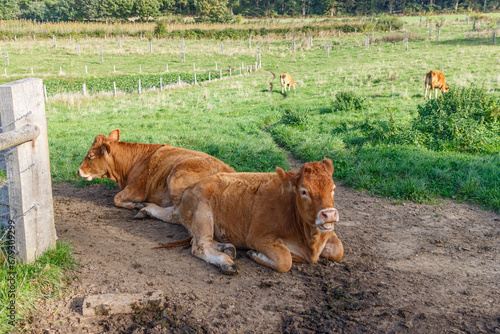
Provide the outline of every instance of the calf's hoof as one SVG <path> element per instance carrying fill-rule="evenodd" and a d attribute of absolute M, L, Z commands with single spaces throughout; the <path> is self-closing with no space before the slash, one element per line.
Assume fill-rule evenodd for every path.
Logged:
<path fill-rule="evenodd" d="M 250 259 L 253 259 L 255 257 L 259 254 L 257 251 L 253 250 L 249 250 L 246 252 L 246 256 Z"/>
<path fill-rule="evenodd" d="M 134 208 L 135 209 L 140 210 L 146 207 L 147 205 L 146 203 L 140 202 L 133 202 Z"/>
<path fill-rule="evenodd" d="M 237 268 L 235 264 L 231 265 L 222 265 L 219 267 L 221 271 L 224 275 L 237 275 L 238 273 L 238 272 Z"/>
<path fill-rule="evenodd" d="M 148 218 L 149 216 L 146 210 L 142 209 L 133 217 L 135 219 L 139 219 Z"/>
<path fill-rule="evenodd" d="M 234 260 L 236 257 L 236 248 L 232 245 L 227 245 L 222 248 L 222 252 L 223 252 L 229 256 L 230 258 Z"/>

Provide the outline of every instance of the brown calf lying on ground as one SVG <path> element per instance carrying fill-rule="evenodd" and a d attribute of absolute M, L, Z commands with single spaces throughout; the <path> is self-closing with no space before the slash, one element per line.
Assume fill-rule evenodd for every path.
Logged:
<path fill-rule="evenodd" d="M 236 274 L 237 270 L 233 260 L 236 255 L 236 248 L 249 249 L 248 256 L 256 262 L 269 267 L 279 272 L 287 272 L 291 267 L 293 261 L 313 263 L 318 261 L 320 256 L 331 260 L 340 261 L 343 256 L 343 245 L 334 232 L 334 225 L 339 219 L 338 211 L 334 207 L 334 197 L 335 185 L 332 179 L 333 165 L 329 159 L 325 159 L 321 162 L 312 162 L 304 164 L 298 173 L 286 172 L 278 167 L 275 173 L 222 173 L 211 176 L 188 187 L 184 193 L 178 211 L 184 226 L 191 232 L 192 254 L 219 267 L 224 274 Z M 176 246 L 182 245 L 180 241 Z"/>
<path fill-rule="evenodd" d="M 168 145 L 119 142 L 120 131 L 117 129 L 112 131 L 108 137 L 101 135 L 96 136 L 94 141 L 78 170 L 79 175 L 89 181 L 95 178 L 108 178 L 118 183 L 121 191 L 114 197 L 115 206 L 131 209 L 136 209 L 144 207 L 144 202 L 152 203 L 153 208 L 162 207 L 178 206 L 183 192 L 187 186 L 208 176 L 221 172 L 232 173 L 234 169 L 217 159 L 205 153 L 174 147 Z M 160 219 L 169 220 L 169 217 L 155 217 Z M 154 216 L 154 210 L 150 210 L 150 215 Z M 141 211 L 138 218 L 145 216 Z"/>
<path fill-rule="evenodd" d="M 287 86 L 288 87 L 288 91 L 290 91 L 290 85 L 295 91 L 296 82 L 293 81 L 291 75 L 286 73 L 282 73 L 280 76 L 280 78 L 282 89 L 282 93 L 287 90 Z"/>
<path fill-rule="evenodd" d="M 432 92 L 435 88 L 435 98 L 437 98 L 437 90 L 439 89 L 443 93 L 448 92 L 449 88 L 446 84 L 446 80 L 444 75 L 442 72 L 436 71 L 431 70 L 430 72 L 426 74 L 425 81 L 425 88 L 424 101 L 427 97 L 427 92 L 430 87 L 429 94 L 429 99 L 432 99 Z"/>

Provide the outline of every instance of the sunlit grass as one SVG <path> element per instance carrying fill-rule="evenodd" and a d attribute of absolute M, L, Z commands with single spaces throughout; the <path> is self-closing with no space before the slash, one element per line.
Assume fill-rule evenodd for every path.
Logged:
<path fill-rule="evenodd" d="M 275 166 L 288 167 L 283 147 L 302 160 L 313 160 L 328 156 L 334 159 L 337 177 L 343 178 L 349 184 L 382 195 L 409 199 L 424 200 L 438 196 L 454 196 L 494 206 L 495 195 L 486 189 L 493 181 L 480 172 L 469 183 L 461 183 L 467 169 L 462 162 L 469 155 L 449 153 L 436 153 L 405 147 L 387 148 L 363 138 L 361 129 L 366 121 L 389 121 L 389 108 L 395 121 L 407 125 L 416 117 L 418 105 L 424 103 L 424 76 L 431 69 L 444 72 L 451 89 L 473 83 L 495 96 L 500 96 L 500 49 L 491 43 L 491 31 L 481 24 L 476 32 L 465 22 L 465 15 L 447 17 L 437 42 L 434 28 L 430 36 L 425 17 L 419 25 L 419 17 L 403 18 L 406 23 L 403 32 L 376 33 L 366 48 L 366 35 L 360 33 L 314 36 L 312 47 L 306 34 L 253 38 L 249 49 L 247 40 L 224 40 L 222 49 L 219 40 L 185 40 L 186 62 L 181 63 L 180 40 L 153 40 L 153 54 L 148 53 L 148 40 L 125 36 L 119 48 L 116 38 L 79 38 L 81 56 L 76 56 L 75 39 L 59 38 L 55 48 L 50 40 L 4 42 L 1 47 L 12 55 L 7 77 L 0 74 L 0 80 L 9 81 L 30 75 L 30 63 L 35 63 L 34 72 L 47 79 L 57 77 L 68 81 L 85 78 L 112 78 L 116 76 L 167 72 L 188 74 L 224 71 L 238 72 L 240 66 L 255 65 L 258 47 L 262 56 L 262 69 L 247 76 L 189 87 L 170 87 L 168 91 L 143 94 L 122 94 L 116 99 L 108 92 L 85 98 L 80 93 L 49 96 L 47 108 L 53 175 L 55 181 L 75 181 L 77 168 L 95 135 L 108 133 L 115 128 L 122 128 L 122 139 L 128 141 L 164 143 L 205 151 L 225 161 L 240 171 L 272 171 Z M 352 91 L 366 99 L 367 107 L 364 111 L 332 112 L 332 103 L 336 95 L 345 91 Z M 283 112 L 289 109 L 310 113 L 309 121 L 298 127 L 279 123 Z M 282 98 L 278 75 L 283 72 L 290 73 L 298 85 Z M 439 162 L 445 156 L 462 171 L 450 173 Z M 393 151 L 413 153 L 403 156 L 410 162 L 393 164 L 394 155 L 387 153 Z M 335 132 L 345 123 L 353 129 L 343 133 Z M 405 33 L 409 33 L 408 52 L 404 48 L 403 37 Z M 449 181 L 453 188 L 432 179 L 440 177 Z M 99 64 L 99 50 L 102 46 L 105 61 Z M 429 164 L 432 174 L 426 173 L 421 160 Z M 273 72 L 275 76 L 273 92 L 268 91 Z M 325 42 L 330 44 L 330 57 L 325 56 Z M 477 183 L 482 185 L 475 194 L 471 193 Z M 415 165 L 416 170 L 405 169 L 408 164 Z M 489 157 L 473 156 L 478 162 Z M 474 168 L 481 170 L 481 163 L 473 163 Z M 60 65 L 65 74 L 58 76 Z M 296 53 L 291 51 L 295 39 Z M 370 163 L 376 158 L 381 163 Z M 495 167 L 488 163 L 486 169 Z M 489 195 L 493 203 L 485 199 Z"/>
<path fill-rule="evenodd" d="M 78 265 L 71 248 L 67 243 L 57 243 L 56 248 L 48 251 L 35 262 L 31 264 L 23 264 L 16 262 L 13 269 L 6 261 L 7 256 L 2 247 L 0 258 L 2 265 L 0 269 L 0 301 L 0 332 L 5 333 L 28 326 L 28 320 L 30 316 L 36 309 L 35 305 L 42 299 L 60 296 L 71 280 Z M 7 316 L 11 314 L 8 308 L 12 299 L 15 303 L 15 320 Z M 11 298 L 12 292 L 16 297 Z M 15 280 L 10 280 L 13 276 Z M 16 325 L 12 327 L 12 322 Z"/>

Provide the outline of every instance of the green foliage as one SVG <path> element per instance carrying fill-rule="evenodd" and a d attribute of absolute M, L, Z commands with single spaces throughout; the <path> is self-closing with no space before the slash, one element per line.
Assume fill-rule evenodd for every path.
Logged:
<path fill-rule="evenodd" d="M 332 103 L 332 110 L 335 112 L 343 111 L 341 112 L 361 111 L 365 111 L 368 107 L 368 103 L 366 98 L 358 95 L 355 91 L 344 91 L 336 94 L 335 99 Z"/>
<path fill-rule="evenodd" d="M 234 22 L 238 24 L 239 24 L 243 23 L 243 19 L 244 20 L 242 16 L 243 15 L 236 15 L 234 18 Z"/>
<path fill-rule="evenodd" d="M 160 8 L 161 4 L 159 0 L 136 0 L 134 4 L 134 11 L 141 19 L 141 20 L 145 21 L 149 20 L 150 17 L 158 17 L 160 14 Z"/>
<path fill-rule="evenodd" d="M 421 5 L 416 3 L 407 3 L 404 9 L 403 13 L 406 15 L 413 15 L 421 11 Z"/>
<path fill-rule="evenodd" d="M 378 29 L 385 31 L 389 31 L 390 29 L 394 30 L 398 30 L 401 29 L 404 23 L 398 16 L 392 15 L 382 14 L 378 20 L 377 21 L 377 25 Z"/>
<path fill-rule="evenodd" d="M 168 31 L 167 26 L 167 22 L 164 20 L 161 19 L 156 21 L 155 29 L 154 30 L 154 34 L 158 36 L 164 36 L 166 35 Z"/>
<path fill-rule="evenodd" d="M 468 88 L 456 88 L 451 90 L 437 99 L 430 100 L 422 106 L 418 105 L 418 115 L 413 124 L 413 128 L 424 134 L 423 145 L 434 150 L 454 150 L 473 153 L 485 153 L 498 151 L 500 147 L 500 103 L 499 99 L 488 94 L 482 89 L 472 86 Z"/>
<path fill-rule="evenodd" d="M 282 114 L 281 121 L 282 124 L 293 126 L 304 125 L 307 123 L 310 114 L 311 113 L 307 110 L 285 109 Z"/>
<path fill-rule="evenodd" d="M 229 0 L 198 0 L 196 3 L 196 9 L 198 14 L 202 17 L 206 17 L 215 22 L 223 22 L 228 21 L 230 16 L 227 6 Z"/>
<path fill-rule="evenodd" d="M 0 19 L 4 20 L 8 20 L 17 19 L 21 13 L 19 6 L 19 2 L 15 0 L 0 0 Z"/>
<path fill-rule="evenodd" d="M 102 15 L 108 18 L 114 18 L 124 20 L 132 16 L 134 7 L 134 0 L 103 0 L 100 7 Z"/>
<path fill-rule="evenodd" d="M 45 19 L 48 17 L 49 13 L 48 9 L 45 3 L 46 2 L 32 2 L 27 5 L 25 9 L 22 10 L 21 17 L 27 19 L 40 21 Z"/>

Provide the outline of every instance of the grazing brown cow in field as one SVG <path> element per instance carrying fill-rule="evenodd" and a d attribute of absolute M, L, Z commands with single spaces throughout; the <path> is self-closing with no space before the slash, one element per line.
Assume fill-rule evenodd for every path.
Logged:
<path fill-rule="evenodd" d="M 154 207 L 169 207 L 178 205 L 182 194 L 187 186 L 208 176 L 221 172 L 232 173 L 234 169 L 217 159 L 205 153 L 174 147 L 168 145 L 119 142 L 120 132 L 117 128 L 111 132 L 108 137 L 101 135 L 96 136 L 94 141 L 78 170 L 79 175 L 89 181 L 95 178 L 108 178 L 118 183 L 121 191 L 114 197 L 115 206 L 130 209 L 137 209 L 145 206 L 144 202 L 152 203 Z M 168 220 L 169 217 L 156 217 L 156 218 Z M 140 213 L 139 218 L 144 216 L 144 212 Z M 152 212 L 147 212 L 153 216 Z"/>
<path fill-rule="evenodd" d="M 290 85 L 295 91 L 296 82 L 293 81 L 291 75 L 286 73 L 282 73 L 280 76 L 280 78 L 282 89 L 282 95 L 287 89 L 288 86 L 288 91 L 290 91 Z"/>
<path fill-rule="evenodd" d="M 436 71 L 431 70 L 430 72 L 426 74 L 425 81 L 425 91 L 424 100 L 426 100 L 427 96 L 427 92 L 430 87 L 429 94 L 429 99 L 432 99 L 432 92 L 435 88 L 435 98 L 437 98 L 437 90 L 440 89 L 442 93 L 448 92 L 449 88 L 446 84 L 446 80 L 444 75 L 442 72 Z"/>
<path fill-rule="evenodd" d="M 325 159 L 321 162 L 310 162 L 303 165 L 298 173 L 286 172 L 278 167 L 275 173 L 222 173 L 211 176 L 188 187 L 184 193 L 178 211 L 183 224 L 191 233 L 192 254 L 219 267 L 224 274 L 236 274 L 237 270 L 233 260 L 236 254 L 236 248 L 249 249 L 247 255 L 256 262 L 269 267 L 279 272 L 286 272 L 292 267 L 292 261 L 314 263 L 321 257 L 340 262 L 343 256 L 343 245 L 334 232 L 334 225 L 339 219 L 338 211 L 334 207 L 334 197 L 335 185 L 332 179 L 333 165 L 329 159 Z"/>

